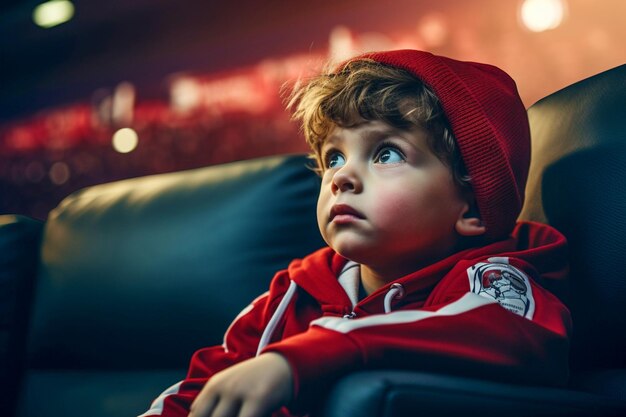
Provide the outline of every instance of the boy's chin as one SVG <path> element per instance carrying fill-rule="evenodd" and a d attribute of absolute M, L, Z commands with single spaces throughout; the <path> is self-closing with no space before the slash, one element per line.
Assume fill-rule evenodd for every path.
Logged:
<path fill-rule="evenodd" d="M 361 264 L 368 264 L 375 257 L 377 252 L 374 248 L 370 248 L 362 245 L 350 244 L 338 244 L 336 245 L 329 245 L 334 251 L 343 257 L 351 261 Z"/>

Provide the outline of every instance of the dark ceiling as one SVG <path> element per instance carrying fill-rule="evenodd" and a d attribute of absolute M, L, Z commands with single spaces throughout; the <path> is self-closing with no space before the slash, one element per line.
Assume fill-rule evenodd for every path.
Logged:
<path fill-rule="evenodd" d="M 354 27 L 381 28 L 391 21 L 397 23 L 403 19 L 402 12 L 396 15 L 387 8 L 386 14 L 391 20 L 377 21 L 376 17 L 386 6 L 375 2 L 372 7 L 356 0 L 306 2 L 267 0 L 214 1 L 200 0 L 177 1 L 169 0 L 109 0 L 103 1 L 75 0 L 76 15 L 70 22 L 48 29 L 40 29 L 31 20 L 32 9 L 41 1 L 17 0 L 3 0 L 0 12 L 1 88 L 0 95 L 0 122 L 26 115 L 38 109 L 86 97 L 97 88 L 111 86 L 123 80 L 132 81 L 145 96 L 160 94 L 159 83 L 167 75 L 181 70 L 217 71 L 256 62 L 262 58 L 326 47 L 329 31 L 340 22 Z"/>

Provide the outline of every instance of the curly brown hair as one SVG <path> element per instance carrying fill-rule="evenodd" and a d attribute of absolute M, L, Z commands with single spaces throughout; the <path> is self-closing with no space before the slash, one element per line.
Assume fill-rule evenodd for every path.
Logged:
<path fill-rule="evenodd" d="M 418 78 L 401 69 L 381 64 L 370 59 L 360 59 L 347 62 L 339 71 L 328 71 L 293 89 L 288 102 L 288 108 L 294 109 L 293 119 L 301 122 L 304 136 L 312 151 L 312 158 L 317 162 L 316 171 L 323 172 L 321 149 L 331 131 L 335 126 L 350 127 L 365 121 L 380 120 L 396 128 L 408 130 L 414 127 L 424 128 L 430 132 L 428 145 L 435 155 L 451 169 L 455 182 L 464 190 L 471 190 L 470 179 L 465 168 L 447 119 L 434 92 Z"/>

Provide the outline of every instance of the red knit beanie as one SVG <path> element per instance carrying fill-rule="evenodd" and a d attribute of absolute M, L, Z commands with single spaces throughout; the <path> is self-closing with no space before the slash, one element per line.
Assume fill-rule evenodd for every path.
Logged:
<path fill-rule="evenodd" d="M 530 137 L 527 113 L 517 91 L 515 83 L 505 72 L 491 65 L 455 60 L 416 50 L 399 50 L 364 54 L 349 61 L 365 58 L 372 59 L 380 63 L 406 70 L 421 80 L 432 89 L 439 99 L 450 124 L 463 160 L 468 171 L 482 221 L 486 228 L 486 236 L 491 239 L 502 239 L 512 231 L 524 200 L 524 192 L 530 159 Z"/>

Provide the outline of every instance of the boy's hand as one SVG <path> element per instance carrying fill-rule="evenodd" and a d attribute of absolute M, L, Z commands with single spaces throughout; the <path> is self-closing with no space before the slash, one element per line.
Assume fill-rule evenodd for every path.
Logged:
<path fill-rule="evenodd" d="M 205 385 L 191 406 L 189 417 L 258 417 L 267 416 L 272 412 L 288 403 L 292 396 L 292 371 L 287 361 L 279 354 L 270 352 L 240 363 L 214 375 Z"/>

